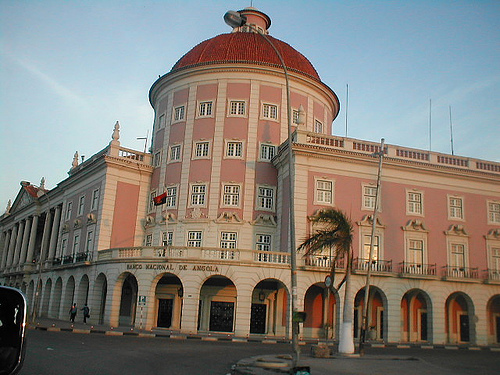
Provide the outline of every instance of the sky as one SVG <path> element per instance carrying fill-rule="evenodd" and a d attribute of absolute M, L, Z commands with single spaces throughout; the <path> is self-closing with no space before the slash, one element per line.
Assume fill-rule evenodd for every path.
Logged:
<path fill-rule="evenodd" d="M 120 121 L 122 146 L 143 151 L 145 141 L 136 139 L 151 135 L 154 114 L 148 99 L 149 88 L 159 76 L 167 73 L 179 58 L 200 42 L 231 30 L 222 20 L 226 10 L 238 10 L 252 5 L 270 16 L 272 23 L 269 34 L 288 43 L 311 61 L 324 83 L 335 91 L 341 102 L 341 112 L 333 124 L 333 134 L 378 142 L 383 138 L 390 144 L 446 153 L 451 153 L 451 133 L 455 155 L 500 162 L 500 1 L 388 0 L 343 1 L 293 0 L 198 1 L 190 0 L 98 0 L 0 0 L 0 215 L 10 199 L 14 201 L 23 180 L 39 185 L 42 177 L 46 178 L 46 187 L 51 189 L 67 177 L 75 152 L 89 157 L 109 144 L 115 122 Z"/>

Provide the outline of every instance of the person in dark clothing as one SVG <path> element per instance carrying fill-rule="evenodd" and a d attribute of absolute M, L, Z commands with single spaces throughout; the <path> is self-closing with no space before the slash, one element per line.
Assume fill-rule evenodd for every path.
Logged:
<path fill-rule="evenodd" d="M 69 312 L 70 314 L 70 321 L 74 323 L 76 315 L 77 315 L 77 311 L 78 311 L 76 303 L 74 303 L 71 308 Z"/>
<path fill-rule="evenodd" d="M 86 319 L 89 318 L 90 318 L 89 310 L 90 312 L 90 310 L 87 304 L 86 303 L 82 309 L 81 309 L 83 312 L 83 321 L 85 325 L 86 323 Z"/>

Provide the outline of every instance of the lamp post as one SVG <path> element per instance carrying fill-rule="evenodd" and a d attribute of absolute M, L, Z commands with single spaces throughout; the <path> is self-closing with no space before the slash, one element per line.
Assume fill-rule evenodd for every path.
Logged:
<path fill-rule="evenodd" d="M 224 16 L 225 23 L 234 28 L 245 25 L 264 38 L 265 41 L 272 47 L 280 61 L 282 66 L 286 83 L 287 128 L 288 163 L 289 171 L 288 191 L 289 197 L 289 233 L 290 255 L 291 281 L 291 295 L 292 293 L 291 303 L 292 315 L 291 313 L 292 335 L 293 361 L 293 367 L 295 367 L 299 360 L 299 348 L 298 341 L 299 323 L 297 319 L 298 314 L 297 301 L 297 268 L 296 259 L 295 236 L 294 199 L 293 172 L 292 137 L 292 117 L 290 99 L 290 90 L 288 72 L 281 54 L 271 40 L 262 32 L 251 24 L 246 24 L 247 18 L 240 13 L 235 11 L 228 11 Z"/>

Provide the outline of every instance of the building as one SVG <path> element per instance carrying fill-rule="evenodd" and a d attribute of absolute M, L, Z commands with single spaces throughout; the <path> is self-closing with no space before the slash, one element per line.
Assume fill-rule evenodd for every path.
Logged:
<path fill-rule="evenodd" d="M 51 190 L 22 181 L 18 196 L 0 219 L 1 283 L 19 287 L 27 293 L 32 311 L 43 316 L 65 319 L 73 301 L 91 308 L 91 322 L 173 330 L 183 333 L 222 332 L 236 336 L 262 335 L 281 338 L 290 336 L 290 256 L 288 214 L 291 200 L 287 188 L 291 169 L 295 194 L 293 200 L 296 244 L 314 231 L 308 217 L 326 207 L 337 207 L 347 212 L 355 223 L 354 268 L 352 295 L 355 337 L 359 336 L 366 270 L 372 270 L 369 304 L 370 339 L 387 342 L 466 343 L 477 345 L 499 345 L 500 337 L 500 163 L 388 145 L 382 150 L 378 143 L 330 135 L 341 106 L 333 90 L 323 83 L 310 61 L 291 46 L 269 35 L 270 17 L 252 7 L 239 11 L 247 17 L 247 24 L 198 44 L 178 60 L 171 70 L 152 85 L 149 97 L 155 116 L 150 154 L 121 147 L 117 122 L 108 147 L 80 164 L 76 154 L 68 177 Z M 299 309 L 308 313 L 300 334 L 303 339 L 337 338 L 344 293 L 328 293 L 324 283 L 330 269 L 330 254 L 308 258 L 297 252 L 297 288 Z M 384 152 L 380 209 L 375 225 L 375 256 L 368 261 L 378 164 L 373 152 Z M 289 103 L 293 122 L 292 169 L 289 162 L 287 109 Z M 287 68 L 291 94 L 288 102 L 284 69 L 274 48 L 280 53 Z"/>

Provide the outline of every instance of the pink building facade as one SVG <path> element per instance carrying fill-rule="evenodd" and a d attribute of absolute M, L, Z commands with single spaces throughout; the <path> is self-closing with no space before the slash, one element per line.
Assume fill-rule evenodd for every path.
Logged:
<path fill-rule="evenodd" d="M 74 162 L 69 177 L 51 190 L 24 182 L 17 198 L 0 220 L 1 283 L 23 288 L 38 315 L 62 318 L 73 301 L 89 304 L 94 322 L 174 331 L 181 335 L 193 333 L 225 333 L 241 339 L 252 335 L 279 338 L 290 338 L 290 254 L 288 222 L 290 199 L 287 189 L 291 169 L 294 189 L 295 243 L 299 244 L 314 231 L 308 218 L 323 208 L 337 207 L 349 214 L 354 224 L 352 302 L 355 338 L 359 336 L 367 269 L 372 273 L 369 299 L 369 338 L 375 342 L 439 344 L 500 345 L 500 163 L 385 145 L 378 216 L 375 227 L 374 256 L 368 260 L 375 200 L 379 144 L 368 141 L 332 136 L 332 124 L 341 109 L 337 96 L 320 78 L 310 61 L 287 44 L 269 36 L 270 18 L 254 8 L 243 9 L 248 24 L 200 43 L 179 59 L 170 72 L 159 78 L 151 87 L 149 99 L 155 113 L 150 154 L 121 148 L 117 126 L 108 147 L 83 163 Z M 307 312 L 300 339 L 338 339 L 344 295 L 342 290 L 330 295 L 324 282 L 331 266 L 329 253 L 309 257 L 297 252 L 298 309 Z M 287 108 L 291 107 L 293 169 L 289 164 Z M 287 69 L 291 97 L 288 102 L 283 67 L 270 42 L 279 50 Z M 344 272 L 345 264 L 337 264 L 337 280 Z M 159 195 L 164 201 L 158 206 L 152 202 Z"/>

